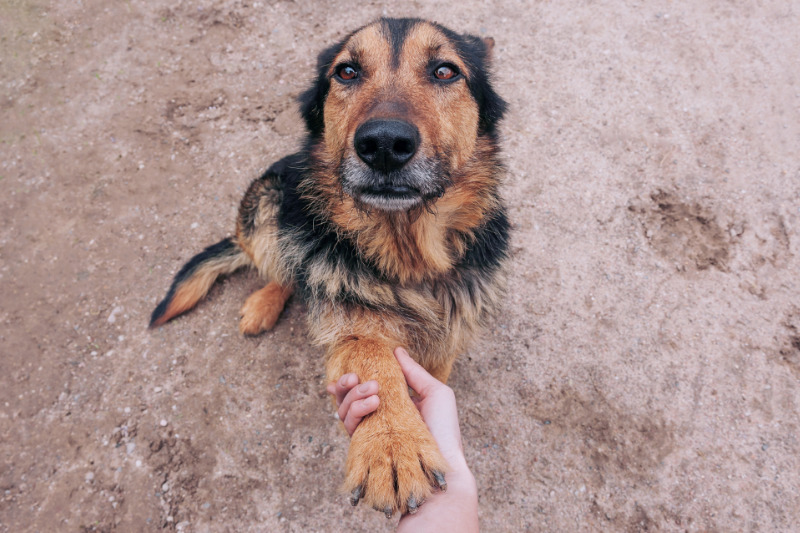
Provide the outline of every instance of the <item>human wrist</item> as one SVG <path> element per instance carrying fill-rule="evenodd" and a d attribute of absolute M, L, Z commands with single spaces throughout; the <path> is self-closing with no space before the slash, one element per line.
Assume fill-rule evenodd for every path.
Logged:
<path fill-rule="evenodd" d="M 446 475 L 447 487 L 447 493 L 453 493 L 458 492 L 459 494 L 468 495 L 474 494 L 477 497 L 477 486 L 476 481 L 471 471 L 467 468 L 465 464 L 463 469 L 453 470 L 449 471 Z"/>
<path fill-rule="evenodd" d="M 462 496 L 474 494 L 477 499 L 477 485 L 474 477 L 466 462 L 463 454 L 454 454 L 451 456 L 445 456 L 449 467 L 445 474 L 446 488 L 446 494 L 451 495 L 457 493 Z"/>
<path fill-rule="evenodd" d="M 462 451 L 458 450 L 450 453 L 443 453 L 444 457 L 449 467 L 446 473 L 447 477 L 472 475 Z"/>

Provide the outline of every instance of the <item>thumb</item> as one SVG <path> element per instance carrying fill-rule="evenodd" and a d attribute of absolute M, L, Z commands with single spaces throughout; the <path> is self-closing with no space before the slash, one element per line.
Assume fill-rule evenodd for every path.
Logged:
<path fill-rule="evenodd" d="M 400 365 L 402 371 L 409 386 L 419 395 L 424 398 L 432 388 L 442 384 L 415 361 L 411 357 L 404 348 L 399 347 L 394 350 L 394 354 Z"/>

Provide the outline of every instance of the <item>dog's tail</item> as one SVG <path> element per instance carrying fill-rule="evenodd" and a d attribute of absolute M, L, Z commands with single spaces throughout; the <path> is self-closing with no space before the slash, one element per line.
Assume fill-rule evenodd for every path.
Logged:
<path fill-rule="evenodd" d="M 175 277 L 167 294 L 152 313 L 149 327 L 154 328 L 191 309 L 205 296 L 219 276 L 230 274 L 243 267 L 252 265 L 251 259 L 232 238 L 226 238 L 202 251 L 185 264 Z"/>

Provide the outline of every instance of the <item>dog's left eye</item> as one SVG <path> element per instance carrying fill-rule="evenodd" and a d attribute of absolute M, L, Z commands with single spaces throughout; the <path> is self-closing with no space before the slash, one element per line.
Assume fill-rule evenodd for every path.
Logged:
<path fill-rule="evenodd" d="M 437 79 L 442 80 L 452 80 L 456 78 L 459 74 L 458 68 L 454 65 L 447 63 L 440 65 L 434 70 L 434 75 Z"/>
<path fill-rule="evenodd" d="M 358 71 L 352 65 L 344 64 L 337 67 L 335 71 L 335 75 L 339 78 L 344 81 L 350 81 L 356 79 L 358 76 Z"/>

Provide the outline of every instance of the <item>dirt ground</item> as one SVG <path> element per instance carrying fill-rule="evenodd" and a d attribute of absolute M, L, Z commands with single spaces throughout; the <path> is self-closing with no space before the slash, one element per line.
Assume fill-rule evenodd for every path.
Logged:
<path fill-rule="evenodd" d="M 250 181 L 272 162 L 296 149 L 302 132 L 293 98 L 308 84 L 317 51 L 378 15 L 427 17 L 466 32 L 496 37 L 496 84 L 511 106 L 502 128 L 508 173 L 505 191 L 514 227 L 511 287 L 505 311 L 458 361 L 451 382 L 459 401 L 466 452 L 480 487 L 480 514 L 484 531 L 791 531 L 800 523 L 800 7 L 795 1 L 465 2 L 416 3 L 316 1 L 3 0 L 0 14 L 0 531 L 391 531 L 396 523 L 365 507 L 351 508 L 339 490 L 347 444 L 324 392 L 322 352 L 307 345 L 303 303 L 293 301 L 273 333 L 245 339 L 236 331 L 239 306 L 261 284 L 254 273 L 235 276 L 218 285 L 195 312 L 152 332 L 147 318 L 182 261 L 231 232 L 238 201 Z"/>

